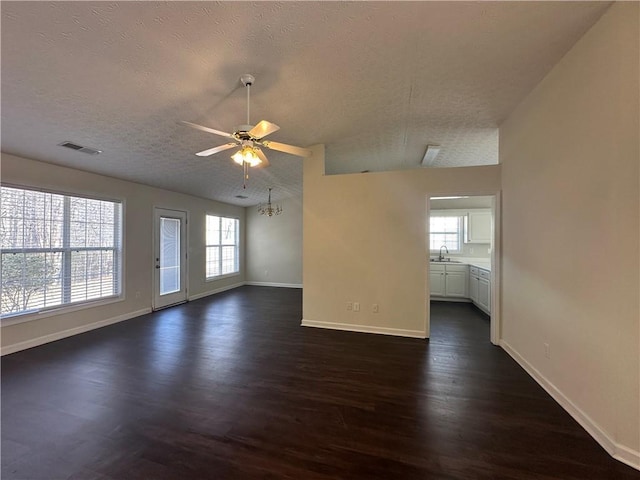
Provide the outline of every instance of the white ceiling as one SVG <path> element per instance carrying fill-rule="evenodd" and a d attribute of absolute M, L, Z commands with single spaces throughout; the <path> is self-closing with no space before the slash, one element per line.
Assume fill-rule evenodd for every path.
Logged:
<path fill-rule="evenodd" d="M 238 77 L 245 72 L 257 76 L 252 91 L 252 124 L 264 118 L 282 127 L 269 139 L 305 147 L 325 143 L 327 174 L 417 168 L 429 143 L 443 146 L 433 167 L 497 164 L 497 126 L 610 5 L 606 2 L 25 2 L 2 2 L 1 6 L 2 64 L 2 151 L 248 207 L 265 200 L 267 186 L 274 186 L 274 200 L 302 193 L 302 159 L 269 150 L 270 168 L 252 171 L 247 189 L 243 191 L 241 169 L 228 158 L 233 150 L 203 159 L 193 153 L 224 143 L 225 139 L 176 124 L 181 119 L 228 131 L 245 122 L 246 98 Z M 55 146 L 65 140 L 104 151 L 92 156 Z"/>

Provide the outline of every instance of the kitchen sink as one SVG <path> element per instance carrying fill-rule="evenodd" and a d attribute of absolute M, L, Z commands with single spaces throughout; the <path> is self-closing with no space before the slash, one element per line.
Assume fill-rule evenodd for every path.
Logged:
<path fill-rule="evenodd" d="M 461 261 L 453 260 L 449 258 L 445 258 L 441 260 L 439 260 L 435 258 L 431 258 L 430 261 L 430 262 L 437 263 L 462 263 Z"/>

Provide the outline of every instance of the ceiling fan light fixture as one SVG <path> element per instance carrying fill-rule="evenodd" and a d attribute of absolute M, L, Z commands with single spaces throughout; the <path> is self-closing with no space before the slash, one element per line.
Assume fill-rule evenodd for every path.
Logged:
<path fill-rule="evenodd" d="M 234 153 L 231 157 L 236 164 L 241 165 L 248 164 L 251 168 L 260 165 L 262 161 L 255 152 L 253 147 L 247 146 L 241 147 L 241 149 Z"/>

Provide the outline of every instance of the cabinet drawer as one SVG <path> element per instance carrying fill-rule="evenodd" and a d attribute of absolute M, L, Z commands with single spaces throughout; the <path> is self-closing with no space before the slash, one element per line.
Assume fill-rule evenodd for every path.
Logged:
<path fill-rule="evenodd" d="M 435 264 L 437 265 L 431 264 L 430 267 L 430 271 L 433 272 L 444 272 L 445 270 L 445 266 L 441 264 Z"/>
<path fill-rule="evenodd" d="M 476 276 L 478 276 L 478 271 L 480 270 L 476 267 L 470 266 L 470 274 Z"/>
<path fill-rule="evenodd" d="M 464 273 L 468 271 L 468 265 L 452 265 L 448 264 L 444 267 L 446 267 L 446 272 L 460 272 Z"/>
<path fill-rule="evenodd" d="M 484 278 L 485 279 L 490 280 L 491 277 L 491 273 L 488 271 L 480 269 L 478 269 L 479 275 L 480 278 Z"/>

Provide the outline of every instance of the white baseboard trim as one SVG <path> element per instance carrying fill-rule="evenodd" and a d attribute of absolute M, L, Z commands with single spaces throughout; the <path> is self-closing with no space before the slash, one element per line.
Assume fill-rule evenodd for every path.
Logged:
<path fill-rule="evenodd" d="M 628 465 L 640 471 L 640 452 L 631 449 L 623 445 L 616 444 L 616 453 L 612 456 L 619 461 Z"/>
<path fill-rule="evenodd" d="M 370 326 L 366 325 L 349 324 L 308 320 L 303 319 L 300 326 L 338 330 L 365 333 L 370 333 L 388 335 L 423 339 L 426 338 L 426 332 L 422 331 Z"/>
<path fill-rule="evenodd" d="M 246 282 L 240 282 L 234 284 L 222 287 L 216 289 L 201 293 L 189 296 L 187 301 L 192 301 L 212 295 L 233 289 L 243 286 Z"/>
<path fill-rule="evenodd" d="M 302 284 L 277 283 L 275 282 L 264 282 L 248 281 L 244 283 L 245 285 L 254 286 L 280 287 L 283 288 L 303 288 Z"/>
<path fill-rule="evenodd" d="M 640 452 L 631 449 L 623 445 L 617 443 L 593 420 L 567 397 L 560 390 L 525 359 L 512 347 L 505 340 L 500 340 L 500 346 L 566 411 L 614 458 L 636 469 L 640 470 Z"/>
<path fill-rule="evenodd" d="M 25 341 L 2 347 L 0 350 L 0 355 L 2 356 L 55 341 L 65 338 L 83 333 L 143 315 L 151 313 L 151 308 L 146 308 L 96 322 L 80 326 L 54 333 L 31 339 Z"/>

